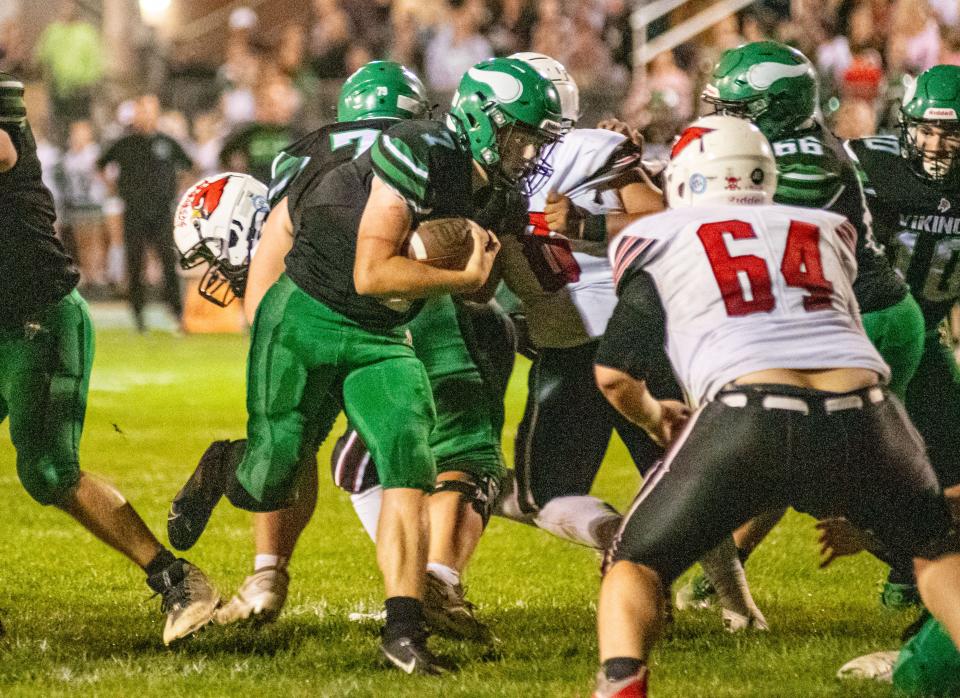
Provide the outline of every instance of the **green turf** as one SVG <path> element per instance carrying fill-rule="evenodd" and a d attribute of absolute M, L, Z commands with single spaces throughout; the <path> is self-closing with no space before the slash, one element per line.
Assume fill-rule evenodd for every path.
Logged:
<path fill-rule="evenodd" d="M 348 612 L 378 608 L 382 594 L 372 548 L 353 515 L 346 497 L 326 481 L 328 445 L 321 452 L 321 492 L 316 514 L 291 565 L 291 596 L 281 621 L 264 631 L 212 628 L 173 651 L 163 648 L 158 599 L 150 600 L 141 572 L 98 543 L 60 512 L 34 504 L 16 482 L 13 448 L 6 437 L 0 443 L 0 517 L 0 615 L 10 631 L 0 643 L 0 695 L 224 696 L 229 695 L 336 696 L 588 696 L 596 666 L 595 609 L 599 565 L 593 552 L 561 542 L 542 532 L 494 519 L 468 574 L 469 594 L 503 643 L 497 653 L 486 653 L 468 644 L 436 641 L 436 646 L 463 664 L 459 674 L 441 679 L 412 678 L 383 669 L 376 660 L 376 626 L 347 621 Z M 651 685 L 654 696 L 888 696 L 886 687 L 841 682 L 833 678 L 840 663 L 858 654 L 896 646 L 897 632 L 912 619 L 911 614 L 884 612 L 876 603 L 881 566 L 864 556 L 842 561 L 829 571 L 817 572 L 812 521 L 792 514 L 759 550 L 748 568 L 756 597 L 773 630 L 767 635 L 729 636 L 714 613 L 682 614 L 654 659 Z M 146 337 L 114 331 L 100 332 L 82 452 L 83 467 L 112 478 L 156 532 L 163 532 L 167 504 L 210 439 L 242 436 L 244 428 L 244 337 Z M 231 593 L 251 568 L 250 517 L 222 503 L 190 558 L 206 570 L 225 595 Z M 621 444 L 613 446 L 597 490 L 620 507 L 628 502 L 638 482 Z M 524 398 L 526 364 L 519 366 L 510 392 L 505 447 L 509 452 Z"/>

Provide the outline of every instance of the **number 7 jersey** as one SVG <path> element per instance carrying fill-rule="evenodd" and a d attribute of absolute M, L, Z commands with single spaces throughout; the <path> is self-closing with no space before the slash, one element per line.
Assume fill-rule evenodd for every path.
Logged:
<path fill-rule="evenodd" d="M 629 226 L 609 248 L 618 292 L 640 271 L 651 275 L 666 315 L 666 348 L 679 379 L 696 400 L 709 400 L 727 383 L 749 373 L 772 368 L 801 369 L 865 368 L 889 379 L 889 369 L 863 332 L 852 284 L 856 274 L 856 231 L 844 217 L 824 211 L 775 205 L 756 206 L 708 206 L 677 209 L 645 218 Z"/>

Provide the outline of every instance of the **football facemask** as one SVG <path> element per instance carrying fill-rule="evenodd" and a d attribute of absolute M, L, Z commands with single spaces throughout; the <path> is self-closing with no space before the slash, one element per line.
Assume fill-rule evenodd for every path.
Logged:
<path fill-rule="evenodd" d="M 237 173 L 223 173 L 203 179 L 188 190 L 177 206 L 174 221 L 174 237 L 180 256 L 180 264 L 183 269 L 190 269 L 205 263 L 208 265 L 197 289 L 203 298 L 223 307 L 244 294 L 248 268 L 260 238 L 262 225 L 269 212 L 266 196 L 267 187 L 251 176 Z"/>

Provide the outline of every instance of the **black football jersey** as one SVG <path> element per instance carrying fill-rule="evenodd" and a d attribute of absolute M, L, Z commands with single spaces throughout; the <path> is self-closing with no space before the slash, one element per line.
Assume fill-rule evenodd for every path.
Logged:
<path fill-rule="evenodd" d="M 353 281 L 353 273 L 358 229 L 374 175 L 378 176 L 402 196 L 410 207 L 415 225 L 424 220 L 447 217 L 470 217 L 485 227 L 501 233 L 522 228 L 526 220 L 526 199 L 510 188 L 487 186 L 474 189 L 472 158 L 442 123 L 430 121 L 403 121 L 394 125 L 375 140 L 373 145 L 356 157 L 320 176 L 311 176 L 307 166 L 287 192 L 288 203 L 296 241 L 286 259 L 287 274 L 307 293 L 359 324 L 373 330 L 383 330 L 406 323 L 416 315 L 424 302 L 387 302 L 357 294 Z"/>
<path fill-rule="evenodd" d="M 334 168 L 357 157 L 370 148 L 381 133 L 397 123 L 396 119 L 385 118 L 348 122 L 340 122 L 323 126 L 283 149 L 273 160 L 268 196 L 271 207 L 281 200 L 294 180 L 302 173 L 308 181 L 322 176 Z"/>
<path fill-rule="evenodd" d="M 915 174 L 901 153 L 897 136 L 874 136 L 848 142 L 848 148 L 856 156 L 864 181 L 864 187 L 878 237 L 888 246 L 893 266 L 905 279 L 924 312 L 928 327 L 935 326 L 960 297 L 960 192 L 939 188 Z"/>
<path fill-rule="evenodd" d="M 54 233 L 55 212 L 52 196 L 41 180 L 41 168 L 32 131 L 26 119 L 18 121 L 0 119 L 0 126 L 10 137 L 19 157 L 13 168 L 0 174 L 0 300 L 0 327 L 11 328 L 33 318 L 49 305 L 58 301 L 72 291 L 79 279 L 78 270 Z"/>
<path fill-rule="evenodd" d="M 874 237 L 871 218 L 855 166 L 837 138 L 818 122 L 809 128 L 797 131 L 772 143 L 778 171 L 778 184 L 774 202 L 788 205 L 823 209 L 845 216 L 857 230 L 857 256 L 858 272 L 853 287 L 861 312 L 871 312 L 891 306 L 904 298 L 907 292 L 907 286 L 892 270 L 882 247 Z"/>

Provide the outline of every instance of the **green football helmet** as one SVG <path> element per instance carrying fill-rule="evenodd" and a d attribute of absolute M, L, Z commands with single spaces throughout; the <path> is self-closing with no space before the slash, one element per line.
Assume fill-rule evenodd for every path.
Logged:
<path fill-rule="evenodd" d="M 563 117 L 559 94 L 552 82 L 522 60 L 507 58 L 494 58 L 476 64 L 465 73 L 453 98 L 447 124 L 469 148 L 473 158 L 492 179 L 505 179 L 510 185 L 518 185 L 527 192 L 535 191 L 539 179 L 544 180 L 549 171 L 544 162 L 549 149 L 568 129 L 569 124 Z"/>
<path fill-rule="evenodd" d="M 702 96 L 705 101 L 715 106 L 716 113 L 733 115 L 751 120 L 771 142 L 815 118 L 818 102 L 818 84 L 813 65 L 801 52 L 786 45 L 771 41 L 761 41 L 745 44 L 724 52 L 714 70 Z"/>
<path fill-rule="evenodd" d="M 960 184 L 960 67 L 951 65 L 937 65 L 924 72 L 908 85 L 900 111 L 900 140 L 901 152 L 917 175 L 937 185 L 954 187 Z"/>
<path fill-rule="evenodd" d="M 350 76 L 342 86 L 337 105 L 337 122 L 346 122 L 377 118 L 395 118 L 402 119 L 427 117 L 429 106 L 424 85 L 414 73 L 404 66 L 396 62 L 379 60 L 367 63 Z"/>
<path fill-rule="evenodd" d="M 12 75 L 4 72 L 0 72 L 0 123 L 13 123 L 22 124 L 26 118 L 26 108 L 24 100 L 24 85 L 19 79 Z"/>

